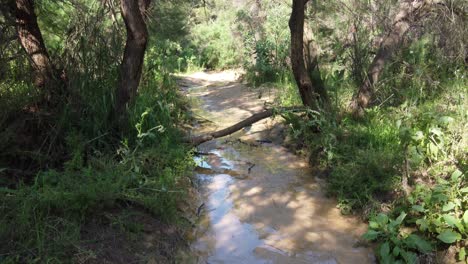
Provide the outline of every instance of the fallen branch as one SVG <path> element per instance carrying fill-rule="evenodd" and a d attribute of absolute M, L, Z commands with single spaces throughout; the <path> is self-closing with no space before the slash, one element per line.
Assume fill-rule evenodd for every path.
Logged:
<path fill-rule="evenodd" d="M 246 119 L 226 128 L 216 131 L 207 133 L 199 136 L 191 137 L 187 138 L 186 141 L 196 146 L 200 144 L 211 140 L 217 138 L 223 137 L 234 133 L 261 120 L 265 119 L 272 116 L 277 113 L 287 111 L 300 112 L 307 111 L 308 108 L 302 107 L 283 107 L 277 108 L 267 109 L 261 112 L 254 114 Z"/>

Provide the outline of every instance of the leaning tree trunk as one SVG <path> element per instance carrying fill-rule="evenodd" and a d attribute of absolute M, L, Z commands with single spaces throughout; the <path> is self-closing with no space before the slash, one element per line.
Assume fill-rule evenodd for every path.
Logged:
<path fill-rule="evenodd" d="M 316 109 L 319 107 L 320 94 L 319 96 L 305 66 L 304 57 L 304 45 L 303 47 L 304 30 L 305 6 L 308 0 L 294 0 L 293 2 L 292 11 L 289 22 L 289 26 L 291 34 L 291 62 L 293 74 L 300 93 L 301 98 L 304 105 Z"/>
<path fill-rule="evenodd" d="M 434 2 L 429 0 L 402 0 L 398 11 L 393 21 L 393 25 L 390 31 L 383 39 L 377 52 L 377 53 L 368 69 L 366 78 L 360 87 L 357 93 L 353 97 L 350 107 L 353 113 L 358 116 L 362 116 L 364 112 L 364 109 L 368 107 L 374 95 L 374 86 L 378 81 L 380 76 L 383 71 L 385 65 L 395 52 L 401 45 L 405 35 L 410 28 L 412 23 L 420 18 L 421 11 L 425 5 Z"/>
<path fill-rule="evenodd" d="M 31 62 L 34 72 L 34 85 L 37 87 L 42 88 L 52 80 L 54 71 L 49 55 L 45 46 L 43 38 L 37 22 L 37 17 L 34 11 L 34 0 L 16 0 L 15 10 L 16 20 L 16 26 L 19 40 L 23 48 L 27 54 Z M 50 91 L 44 91 L 48 98 L 50 95 Z"/>
<path fill-rule="evenodd" d="M 145 21 L 145 14 L 150 4 L 151 0 L 120 0 L 122 15 L 126 26 L 127 36 L 123 59 L 120 68 L 120 77 L 116 93 L 116 110 L 117 116 L 121 114 L 136 95 L 140 81 L 142 72 L 144 58 L 148 37 L 147 27 Z"/>

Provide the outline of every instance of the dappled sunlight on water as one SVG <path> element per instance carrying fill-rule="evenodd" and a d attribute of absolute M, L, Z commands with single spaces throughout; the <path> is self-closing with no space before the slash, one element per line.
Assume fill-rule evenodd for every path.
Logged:
<path fill-rule="evenodd" d="M 200 217 L 192 247 L 197 263 L 374 263 L 374 257 L 370 248 L 356 247 L 361 236 L 367 229 L 357 218 L 342 216 L 336 206 L 336 201 L 325 196 L 321 182 L 315 179 L 306 161 L 292 154 L 285 148 L 274 143 L 260 143 L 256 141 L 265 139 L 269 142 L 275 140 L 271 132 L 277 122 L 270 120 L 264 120 L 225 138 L 212 141 L 199 146 L 199 151 L 205 155 L 196 158 L 198 184 L 204 203 L 200 208 Z M 262 109 L 264 103 L 239 83 L 219 84 L 208 83 L 204 76 L 205 87 L 195 89 L 191 94 L 197 102 L 195 112 L 211 121 L 208 125 L 197 130 L 197 134 L 233 124 Z"/>
<path fill-rule="evenodd" d="M 273 145 L 244 148 L 238 152 L 235 146 L 221 146 L 211 151 L 209 156 L 205 158 L 212 170 L 227 169 L 248 175 L 240 179 L 229 174 L 198 174 L 205 202 L 204 215 L 205 226 L 199 230 L 193 248 L 201 263 L 372 263 L 373 259 L 370 249 L 353 247 L 367 227 L 354 218 L 342 216 L 336 206 L 336 202 L 324 196 L 319 183 L 313 180 L 307 164 L 281 147 Z M 284 166 L 270 166 L 279 156 L 288 158 L 278 162 Z M 256 164 L 249 173 L 247 169 L 248 164 Z M 235 157 L 235 160 L 227 160 L 224 156 L 225 152 L 231 158 Z"/>

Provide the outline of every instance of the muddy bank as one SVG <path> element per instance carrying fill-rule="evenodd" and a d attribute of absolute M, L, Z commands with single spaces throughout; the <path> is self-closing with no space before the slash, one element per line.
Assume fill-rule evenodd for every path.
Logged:
<path fill-rule="evenodd" d="M 315 178 L 305 160 L 292 154 L 278 143 L 284 133 L 279 121 L 268 119 L 257 123 L 230 136 L 202 144 L 198 152 L 206 154 L 197 158 L 198 167 L 196 178 L 202 196 L 198 211 L 199 219 L 196 225 L 194 238 L 191 246 L 195 263 L 375 263 L 371 249 L 358 246 L 360 237 L 366 230 L 366 226 L 356 218 L 342 216 L 336 206 L 336 201 L 325 196 L 322 190 L 323 183 Z M 182 82 L 185 86 L 192 101 L 195 115 L 206 121 L 193 133 L 200 133 L 229 126 L 263 109 L 265 105 L 273 103 L 274 93 L 262 93 L 261 97 L 257 92 L 249 89 L 235 81 L 236 73 L 229 72 L 213 74 L 200 73 L 183 77 Z"/>

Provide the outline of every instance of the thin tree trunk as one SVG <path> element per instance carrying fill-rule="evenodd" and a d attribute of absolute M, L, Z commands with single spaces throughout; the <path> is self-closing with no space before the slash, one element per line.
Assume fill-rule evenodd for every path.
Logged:
<path fill-rule="evenodd" d="M 293 74 L 300 93 L 301 98 L 304 105 L 316 109 L 319 107 L 320 96 L 309 75 L 304 63 L 304 43 L 303 45 L 304 30 L 305 6 L 308 0 L 294 0 L 293 2 L 292 11 L 289 22 L 289 26 L 291 33 L 291 62 Z"/>
<path fill-rule="evenodd" d="M 15 10 L 16 16 L 16 26 L 18 35 L 21 45 L 27 54 L 31 62 L 34 72 L 34 85 L 37 87 L 42 88 L 53 79 L 54 69 L 50 59 L 49 55 L 45 46 L 43 38 L 37 22 L 37 17 L 34 11 L 34 0 L 16 0 Z M 45 96 L 50 96 L 50 91 L 44 91 L 48 94 Z"/>
<path fill-rule="evenodd" d="M 401 45 L 405 35 L 408 31 L 414 21 L 417 21 L 420 16 L 420 11 L 427 3 L 433 1 L 423 0 L 402 0 L 398 11 L 394 19 L 392 28 L 388 34 L 384 37 L 376 54 L 367 72 L 367 76 L 352 100 L 350 107 L 353 113 L 358 116 L 362 116 L 365 108 L 369 106 L 374 95 L 374 87 L 377 83 L 385 65 L 395 52 Z"/>
<path fill-rule="evenodd" d="M 305 66 L 311 80 L 314 85 L 317 92 L 322 102 L 326 106 L 330 106 L 330 100 L 326 91 L 325 84 L 322 78 L 319 65 L 318 58 L 317 49 L 318 51 L 318 46 L 314 43 L 312 34 L 311 30 L 307 27 L 305 27 L 304 40 L 304 47 L 305 57 L 304 55 L 305 62 Z"/>
<path fill-rule="evenodd" d="M 150 4 L 151 0 L 120 0 L 122 15 L 126 26 L 127 36 L 123 59 L 121 64 L 119 81 L 116 94 L 116 109 L 117 116 L 121 114 L 136 95 L 141 77 L 145 53 L 148 37 L 147 27 L 145 21 L 145 14 Z"/>

